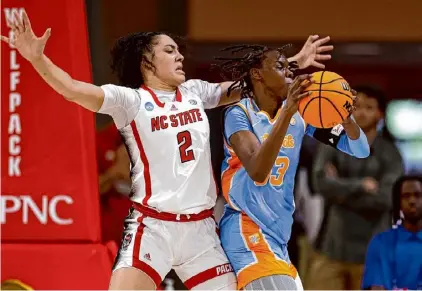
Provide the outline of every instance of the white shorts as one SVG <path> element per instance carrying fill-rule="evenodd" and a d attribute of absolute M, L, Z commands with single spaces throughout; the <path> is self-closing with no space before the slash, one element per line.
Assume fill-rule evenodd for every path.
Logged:
<path fill-rule="evenodd" d="M 217 233 L 214 219 L 210 217 L 195 221 L 168 221 L 152 217 L 144 212 L 131 208 L 131 212 L 126 219 L 122 242 L 112 271 L 127 267 L 134 267 L 146 273 L 155 283 L 157 288 L 169 271 L 173 268 L 188 289 L 216 290 L 225 289 L 229 286 L 236 286 L 236 277 L 223 250 Z"/>

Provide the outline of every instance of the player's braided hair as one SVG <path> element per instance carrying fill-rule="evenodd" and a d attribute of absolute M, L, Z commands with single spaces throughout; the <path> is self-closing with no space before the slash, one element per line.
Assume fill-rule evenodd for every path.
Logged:
<path fill-rule="evenodd" d="M 228 89 L 228 94 L 235 89 L 241 89 L 242 93 L 241 94 L 242 98 L 246 97 L 250 97 L 253 90 L 252 83 L 250 76 L 250 70 L 253 68 L 257 68 L 261 66 L 265 53 L 269 51 L 278 51 L 282 56 L 287 49 L 291 47 L 291 43 L 278 48 L 270 48 L 266 46 L 258 45 L 235 45 L 224 48 L 222 51 L 228 51 L 233 55 L 241 52 L 245 52 L 243 56 L 237 57 L 236 56 L 230 57 L 216 57 L 215 59 L 222 62 L 213 65 L 214 68 L 219 68 L 221 76 L 226 80 L 235 81 Z M 289 64 L 290 69 L 293 70 L 297 68 L 297 63 L 293 62 Z"/>
<path fill-rule="evenodd" d="M 116 41 L 111 51 L 111 70 L 117 75 L 120 85 L 132 88 L 139 88 L 144 82 L 144 77 L 141 72 L 141 63 L 148 69 L 155 70 L 155 68 L 151 61 L 154 57 L 153 47 L 157 44 L 157 37 L 161 35 L 167 35 L 174 39 L 180 50 L 184 45 L 180 37 L 174 36 L 164 32 L 136 32 L 120 38 Z M 151 60 L 147 58 L 146 53 L 150 53 L 152 57 Z"/>

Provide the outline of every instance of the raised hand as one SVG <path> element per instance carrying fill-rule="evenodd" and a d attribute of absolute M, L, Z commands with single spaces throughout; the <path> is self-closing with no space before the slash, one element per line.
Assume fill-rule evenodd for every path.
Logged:
<path fill-rule="evenodd" d="M 324 45 L 330 41 L 330 37 L 328 36 L 324 38 L 320 39 L 318 35 L 310 35 L 301 50 L 297 55 L 293 57 L 293 60 L 296 61 L 300 69 L 303 69 L 308 67 L 313 66 L 320 69 L 324 69 L 325 65 L 321 61 L 331 60 L 331 54 L 321 54 L 324 53 L 331 52 L 335 48 L 331 45 Z"/>
<path fill-rule="evenodd" d="M 293 114 L 297 112 L 298 108 L 299 101 L 304 97 L 308 96 L 311 92 L 302 92 L 315 81 L 311 80 L 312 76 L 313 75 L 309 75 L 305 74 L 306 75 L 301 75 L 297 76 L 289 87 L 289 90 L 287 95 L 286 104 L 286 109 L 289 113 Z"/>
<path fill-rule="evenodd" d="M 51 34 L 51 28 L 47 29 L 42 37 L 37 37 L 32 30 L 30 21 L 25 11 L 24 10 L 20 16 L 16 11 L 11 19 L 15 19 L 14 23 L 7 21 L 7 25 L 12 29 L 13 33 L 13 37 L 10 39 L 4 36 L 1 36 L 1 40 L 11 45 L 16 48 L 21 55 L 30 62 L 34 62 L 42 57 L 46 43 Z"/>

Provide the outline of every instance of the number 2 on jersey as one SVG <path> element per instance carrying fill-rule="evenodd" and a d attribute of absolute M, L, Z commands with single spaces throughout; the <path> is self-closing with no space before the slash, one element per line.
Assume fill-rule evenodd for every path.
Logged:
<path fill-rule="evenodd" d="M 188 162 L 194 160 L 195 160 L 194 151 L 188 148 L 192 146 L 192 142 L 191 133 L 188 131 L 182 131 L 177 134 L 177 140 L 179 147 L 180 158 L 182 163 Z"/>
<path fill-rule="evenodd" d="M 264 182 L 261 183 L 255 182 L 255 185 L 259 186 L 263 186 L 267 184 L 268 182 L 272 185 L 275 186 L 279 186 L 283 183 L 285 174 L 289 166 L 289 158 L 285 156 L 278 156 L 275 161 L 274 166 L 275 166 L 277 170 L 277 174 L 273 175 L 270 173 Z"/>

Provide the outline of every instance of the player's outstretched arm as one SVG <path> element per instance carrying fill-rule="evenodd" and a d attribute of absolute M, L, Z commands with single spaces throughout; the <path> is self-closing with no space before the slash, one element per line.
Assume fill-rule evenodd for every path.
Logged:
<path fill-rule="evenodd" d="M 266 180 L 272 169 L 279 152 L 292 117 L 296 113 L 299 100 L 304 97 L 309 95 L 309 92 L 303 93 L 303 90 L 307 88 L 312 82 L 309 75 L 301 75 L 295 79 L 289 89 L 286 105 L 281 110 L 281 112 L 273 128 L 266 139 L 261 144 L 253 132 L 246 130 L 241 130 L 234 133 L 229 137 L 230 144 L 251 178 L 256 182 L 262 183 Z M 302 82 L 307 79 L 310 82 Z M 231 121 L 226 119 L 226 123 Z"/>
<path fill-rule="evenodd" d="M 44 55 L 44 49 L 47 41 L 51 34 L 51 28 L 47 29 L 42 37 L 37 37 L 32 30 L 30 21 L 25 11 L 23 11 L 22 15 L 18 15 L 16 11 L 13 19 L 16 19 L 15 23 L 6 23 L 13 31 L 14 38 L 10 39 L 4 36 L 0 36 L 2 40 L 15 47 L 24 58 L 29 61 L 44 80 L 57 92 L 62 95 L 68 100 L 76 103 L 91 111 L 96 112 L 100 109 L 104 99 L 104 92 L 100 87 L 87 83 L 75 80 L 67 73 L 54 64 L 48 57 Z"/>

